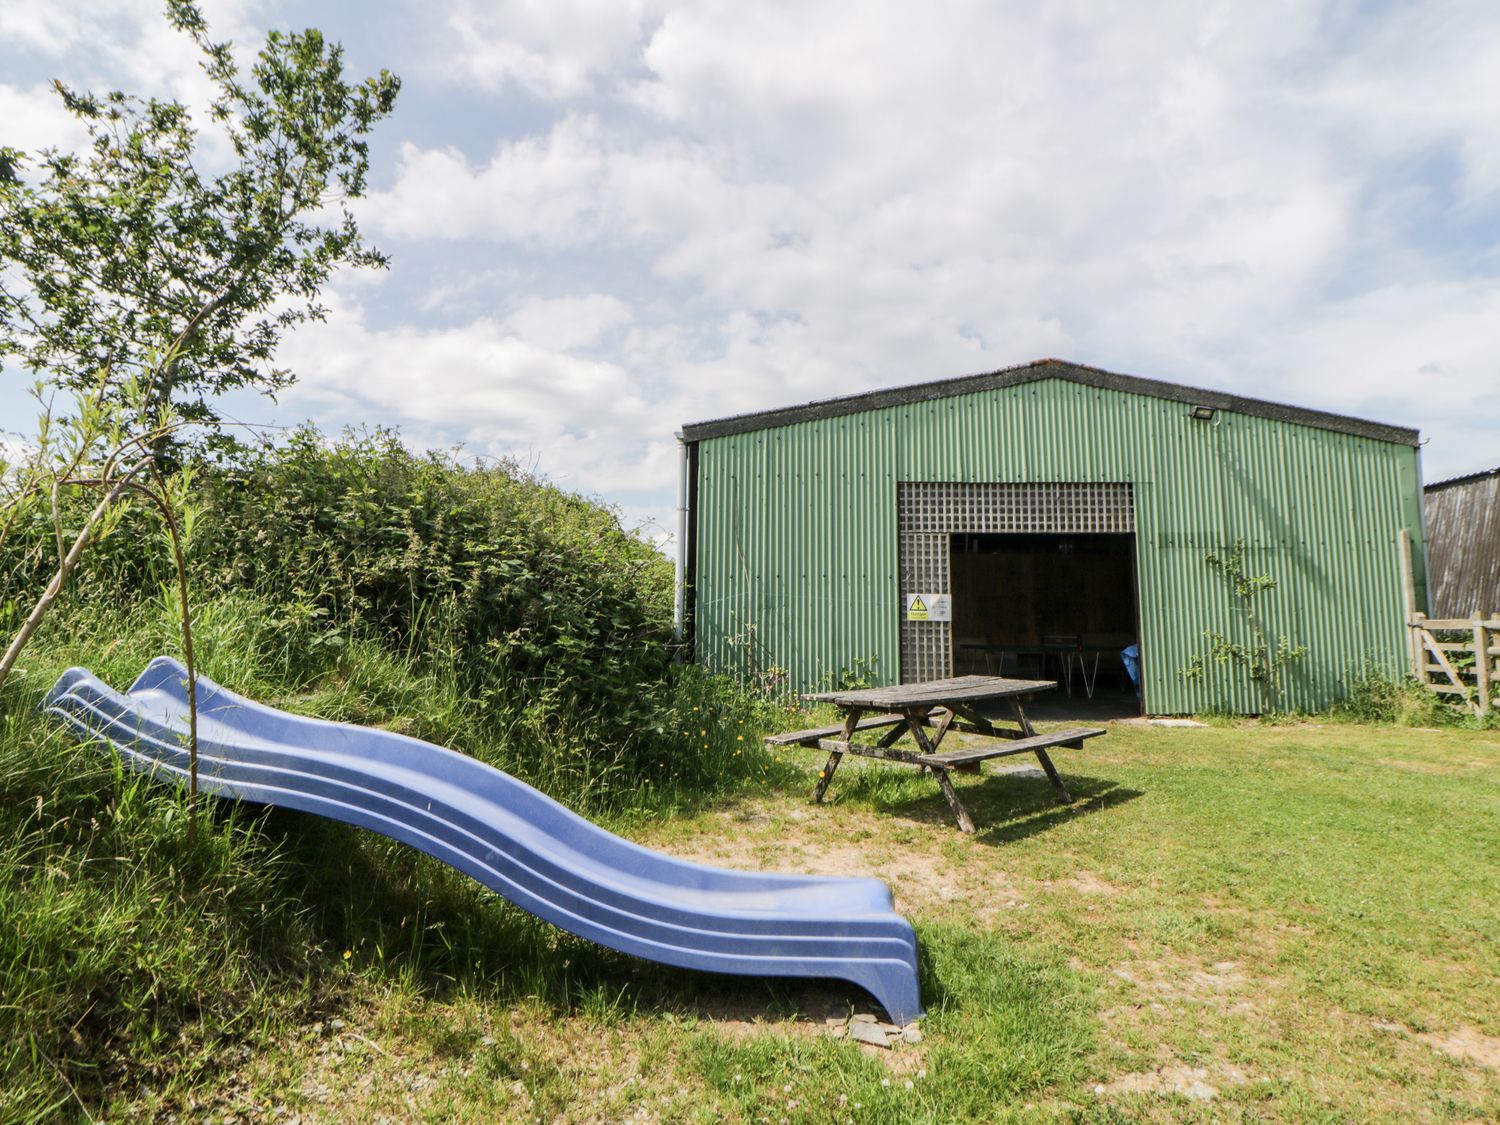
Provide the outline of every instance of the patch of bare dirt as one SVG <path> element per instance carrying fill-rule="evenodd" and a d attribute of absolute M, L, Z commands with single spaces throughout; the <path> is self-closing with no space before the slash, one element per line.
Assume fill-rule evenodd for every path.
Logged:
<path fill-rule="evenodd" d="M 810 982 L 797 995 L 797 1011 L 795 1015 L 767 1018 L 765 1000 L 760 997 L 748 998 L 730 991 L 700 994 L 687 1009 L 691 1017 L 710 1025 L 726 1037 L 738 1041 L 769 1032 L 788 1037 L 809 1039 L 826 1033 L 833 1022 L 841 1023 L 851 1016 L 850 991 Z"/>
<path fill-rule="evenodd" d="M 447 1119 L 453 1099 L 470 1100 L 492 1120 L 563 1120 L 559 1104 L 572 1092 L 565 1109 L 568 1122 L 659 1121 L 684 1090 L 671 1091 L 670 1079 L 642 1067 L 642 1057 L 630 1037 L 583 1019 L 559 1021 L 512 1009 L 508 1015 L 452 1010 L 445 1022 L 460 1030 L 448 1041 L 429 1038 L 380 1020 L 379 1013 L 348 1013 L 374 1019 L 357 1032 L 341 1018 L 314 1025 L 284 1047 L 297 1058 L 293 1070 L 276 1070 L 277 1059 L 263 1060 L 243 1085 L 263 1093 L 255 1099 L 220 1093 L 213 1103 L 195 1106 L 190 1120 L 222 1120 L 243 1125 L 326 1125 L 349 1122 L 395 1125 L 406 1121 Z M 483 1083 L 484 1095 L 469 1092 L 475 1082 Z M 268 1099 L 263 1092 L 269 1088 L 280 1092 Z M 401 1015 L 386 1013 L 400 1025 Z"/>
<path fill-rule="evenodd" d="M 1215 1069 L 1174 1064 L 1161 1067 L 1151 1071 L 1125 1074 L 1095 1088 L 1096 1094 L 1131 1094 L 1180 1095 L 1197 1101 L 1212 1101 L 1225 1086 L 1242 1085 L 1249 1081 L 1244 1073 L 1233 1067 Z"/>
<path fill-rule="evenodd" d="M 1112 897 L 1122 893 L 1122 889 L 1087 870 L 1080 870 L 1072 876 L 1062 879 L 1044 881 L 1041 885 L 1049 889 L 1069 890 L 1082 894 Z"/>
<path fill-rule="evenodd" d="M 858 1043 L 862 1054 L 879 1060 L 896 1076 L 919 1072 L 925 1078 L 926 1050 L 918 1024 L 914 1023 L 904 1028 L 882 1022 L 884 1013 L 867 1002 L 851 1008 L 847 993 L 830 990 L 825 994 L 814 992 L 799 998 L 797 1014 L 768 1020 L 761 1002 L 753 1004 L 728 998 L 701 998 L 692 1006 L 692 1014 L 700 1023 L 724 1037 L 737 1042 L 768 1034 L 806 1040 L 822 1036 L 837 1039 L 854 1039 L 852 1024 L 866 1021 L 869 1028 L 879 1028 L 885 1047 L 869 1042 Z"/>
<path fill-rule="evenodd" d="M 1488 1035 L 1470 1026 L 1465 1025 L 1447 1033 L 1420 1033 L 1416 1038 L 1432 1047 L 1436 1051 L 1462 1062 L 1500 1071 L 1500 1037 Z"/>
<path fill-rule="evenodd" d="M 1239 962 L 1223 961 L 1204 967 L 1150 960 L 1121 962 L 1111 969 L 1116 977 L 1136 986 L 1157 1004 L 1199 1004 L 1210 1005 L 1223 1012 L 1237 1013 L 1253 1011 L 1254 1004 L 1245 994 L 1248 990 L 1248 979 L 1240 970 Z M 1264 988 L 1266 981 L 1257 986 Z"/>
<path fill-rule="evenodd" d="M 984 864 L 957 864 L 938 847 L 953 830 L 945 825 L 941 839 L 914 828 L 853 809 L 778 811 L 776 818 L 750 806 L 721 816 L 728 828 L 694 837 L 653 841 L 651 845 L 680 858 L 747 870 L 877 878 L 890 885 L 899 911 L 932 914 L 959 910 L 976 919 L 992 918 L 998 911 L 1025 907 L 1022 895 L 1006 874 Z"/>
<path fill-rule="evenodd" d="M 1449 1032 L 1417 1032 L 1412 1028 L 1398 1021 L 1378 1018 L 1370 1021 L 1370 1025 L 1377 1030 L 1398 1035 L 1424 1043 L 1435 1052 L 1463 1062 L 1500 1072 L 1500 1037 L 1489 1035 L 1469 1025 L 1462 1025 Z"/>

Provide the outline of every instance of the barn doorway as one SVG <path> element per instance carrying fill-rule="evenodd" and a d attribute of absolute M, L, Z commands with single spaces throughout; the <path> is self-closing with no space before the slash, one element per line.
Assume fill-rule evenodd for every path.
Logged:
<path fill-rule="evenodd" d="M 1121 653 L 1138 640 L 1139 627 L 1134 534 L 1007 534 L 951 534 L 949 566 L 952 600 L 952 666 L 956 674 L 991 674 L 1058 681 L 1058 691 L 1038 700 L 1038 710 L 1060 708 L 1072 715 L 1092 714 L 1102 718 L 1141 711 Z"/>
<path fill-rule="evenodd" d="M 1111 537 L 1133 543 L 1135 529 L 1133 489 L 1129 482 L 897 482 L 897 500 L 900 604 L 900 679 L 905 684 L 941 679 L 958 673 L 958 620 L 914 618 L 905 608 L 911 593 L 952 594 L 950 566 L 956 542 L 999 540 L 1074 541 Z M 1130 603 L 1134 620 L 1136 582 L 1129 578 Z M 984 622 L 970 609 L 969 619 Z M 1126 552 L 1133 563 L 1133 549 Z"/>

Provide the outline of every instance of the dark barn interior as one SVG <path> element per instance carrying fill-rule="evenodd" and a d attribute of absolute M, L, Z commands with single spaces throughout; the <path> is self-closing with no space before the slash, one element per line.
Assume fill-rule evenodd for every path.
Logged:
<path fill-rule="evenodd" d="M 990 534 L 951 536 L 950 554 L 955 674 L 996 674 L 1059 681 L 1058 695 L 1097 707 L 1135 711 L 1134 694 L 1120 653 L 1138 639 L 1138 625 L 1133 534 Z"/>

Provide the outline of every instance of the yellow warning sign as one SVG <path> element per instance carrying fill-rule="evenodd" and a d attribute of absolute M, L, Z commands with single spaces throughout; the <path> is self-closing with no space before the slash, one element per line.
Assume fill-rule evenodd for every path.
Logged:
<path fill-rule="evenodd" d="M 906 621 L 948 622 L 952 620 L 951 596 L 943 593 L 909 593 L 904 596 L 904 612 Z"/>

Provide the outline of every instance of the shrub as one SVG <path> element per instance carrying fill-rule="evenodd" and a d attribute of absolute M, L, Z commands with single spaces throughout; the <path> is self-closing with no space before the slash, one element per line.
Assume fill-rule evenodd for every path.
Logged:
<path fill-rule="evenodd" d="M 1431 727 L 1461 723 L 1466 716 L 1463 711 L 1409 677 L 1396 679 L 1385 668 L 1367 662 L 1350 677 L 1347 695 L 1331 709 L 1335 716 L 1358 722 L 1392 723 L 1397 725 Z"/>
<path fill-rule="evenodd" d="M 202 454 L 194 465 L 198 516 L 192 555 L 198 657 L 204 673 L 248 694 L 341 720 L 385 723 L 481 756 L 582 809 L 622 808 L 668 789 L 684 794 L 763 771 L 766 762 L 737 742 L 739 725 L 775 722 L 726 683 L 679 666 L 671 631 L 672 567 L 660 553 L 626 532 L 611 509 L 553 486 L 507 461 L 467 465 L 448 453 L 413 454 L 392 432 L 352 433 L 335 442 L 306 427 L 283 442 Z M 136 663 L 117 675 L 127 681 L 154 652 L 176 651 L 176 595 L 150 512 L 132 510 L 74 580 L 80 618 L 59 630 L 85 630 Z M 42 520 L 7 538 L 0 566 L 11 590 L 46 580 L 53 529 Z M 706 717 L 711 712 L 735 724 L 723 745 Z M 84 649 L 77 659 L 94 664 L 99 658 Z"/>

